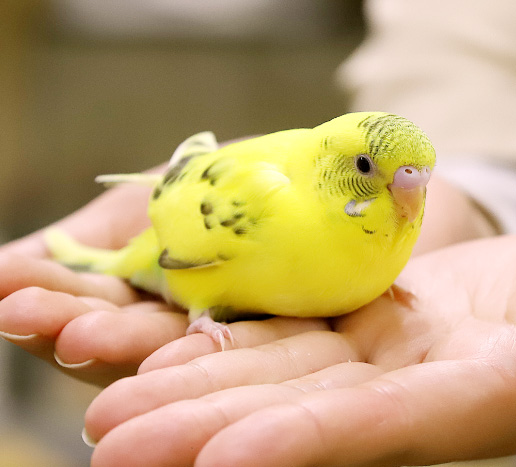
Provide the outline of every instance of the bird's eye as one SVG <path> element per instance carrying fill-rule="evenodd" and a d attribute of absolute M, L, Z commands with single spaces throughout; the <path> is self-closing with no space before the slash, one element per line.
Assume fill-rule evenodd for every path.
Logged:
<path fill-rule="evenodd" d="M 370 175 L 373 171 L 373 163 L 368 155 L 360 155 L 356 157 L 355 161 L 355 165 L 357 169 L 361 174 L 366 175 Z"/>

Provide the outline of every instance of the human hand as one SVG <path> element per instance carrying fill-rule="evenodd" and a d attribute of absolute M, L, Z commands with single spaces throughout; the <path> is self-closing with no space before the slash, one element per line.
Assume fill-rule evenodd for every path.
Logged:
<path fill-rule="evenodd" d="M 93 274 L 75 273 L 47 258 L 41 231 L 0 248 L 0 268 L 3 277 L 0 286 L 0 335 L 72 376 L 103 386 L 123 376 L 133 375 L 142 361 L 154 351 L 163 345 L 184 336 L 188 324 L 185 312 L 177 307 L 165 304 L 162 300 L 136 291 L 118 278 Z M 60 227 L 90 245 L 108 248 L 119 248 L 147 225 L 146 209 L 149 189 L 137 186 L 123 186 L 109 191 L 78 212 L 58 223 Z M 260 323 L 237 323 L 231 325 L 237 345 L 252 346 L 311 329 L 328 329 L 325 320 L 298 320 L 279 318 Z M 198 346 L 188 354 L 178 354 L 177 358 L 186 361 L 194 357 L 218 350 L 212 340 L 200 336 L 194 336 Z"/>
<path fill-rule="evenodd" d="M 429 181 L 423 223 L 420 236 L 413 250 L 413 256 L 425 253 L 453 244 L 496 235 L 501 233 L 498 225 L 496 225 L 495 220 L 486 214 L 486 210 L 481 208 L 471 197 L 435 173 Z"/>
<path fill-rule="evenodd" d="M 309 332 L 251 349 L 239 349 L 198 358 L 184 365 L 173 366 L 179 341 L 157 351 L 142 364 L 139 375 L 121 380 L 104 390 L 86 412 L 86 428 L 90 436 L 99 441 L 92 458 L 92 466 L 130 465 L 237 465 L 242 466 L 351 465 L 355 466 L 424 464 L 463 459 L 500 456 L 514 453 L 516 444 L 516 331 L 516 237 L 500 237 L 450 247 L 412 260 L 398 282 L 418 297 L 410 309 L 384 296 L 358 311 L 334 320 L 335 332 Z"/>
<path fill-rule="evenodd" d="M 4 278 L 0 286 L 0 327 L 3 337 L 75 377 L 104 386 L 123 376 L 134 374 L 138 366 L 148 355 L 161 346 L 184 335 L 187 323 L 182 309 L 172 308 L 156 298 L 138 293 L 116 278 L 86 274 L 76 274 L 45 259 L 47 253 L 41 231 L 0 248 L 0 265 Z M 125 185 L 107 192 L 82 209 L 58 223 L 59 227 L 70 232 L 82 242 L 98 247 L 119 248 L 148 225 L 146 210 L 149 189 L 141 186 Z M 444 196 L 453 199 L 461 218 L 476 219 L 466 198 L 438 179 L 430 191 L 426 216 L 433 222 L 424 226 L 418 249 L 424 251 L 459 239 L 456 234 L 447 235 L 456 230 L 456 217 L 444 216 L 439 200 Z M 323 320 L 292 320 L 280 318 L 263 323 L 235 323 L 237 343 L 241 346 L 252 346 L 311 329 L 328 329 L 329 323 Z M 176 365 L 197 356 L 216 351 L 211 342 L 202 340 L 194 346 L 179 345 L 174 352 Z M 442 235 L 435 235 L 434 224 L 439 224 Z M 466 235 L 476 232 L 475 228 L 463 229 Z M 194 336 L 189 341 L 200 340 L 202 336 Z"/>
<path fill-rule="evenodd" d="M 0 335 L 30 352 L 48 361 L 61 369 L 82 379 L 104 385 L 121 375 L 134 374 L 138 364 L 146 357 L 135 351 L 115 364 L 116 346 L 109 343 L 109 335 L 115 340 L 122 329 L 108 329 L 103 337 L 100 329 L 104 329 L 108 321 L 101 319 L 109 310 L 111 317 L 136 316 L 136 313 L 119 313 L 123 310 L 136 312 L 141 305 L 146 311 L 167 309 L 166 305 L 142 296 L 116 278 L 74 273 L 48 259 L 42 232 L 38 232 L 0 247 L 0 268 L 2 275 L 0 286 Z M 119 248 L 148 224 L 146 207 L 150 189 L 138 186 L 122 186 L 105 193 L 80 210 L 56 224 L 89 244 L 109 248 Z M 87 362 L 84 368 L 60 366 L 54 358 L 54 345 L 58 355 L 63 348 L 62 361 Z M 85 326 L 92 325 L 95 316 L 98 329 L 94 332 L 85 327 L 79 336 L 74 330 L 80 322 Z M 176 335 L 184 329 L 183 319 L 175 318 Z M 103 358 L 112 365 L 104 365 L 89 360 L 98 356 Z M 151 353 L 160 343 L 169 342 L 162 336 L 161 342 L 148 344 Z M 172 329 L 170 338 L 174 336 L 173 325 Z M 103 355 L 110 350 L 112 355 Z M 146 303 L 138 304 L 145 298 Z M 89 314 L 91 319 L 84 319 Z"/>

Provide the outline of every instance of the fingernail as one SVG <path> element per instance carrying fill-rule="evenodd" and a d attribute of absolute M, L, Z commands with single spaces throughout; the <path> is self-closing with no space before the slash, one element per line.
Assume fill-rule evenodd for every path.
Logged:
<path fill-rule="evenodd" d="M 88 367 L 92 365 L 96 360 L 97 359 L 91 359 L 83 362 L 77 363 L 66 363 L 60 359 L 60 358 L 55 351 L 54 353 L 54 357 L 57 364 L 64 368 L 71 369 L 80 369 Z"/>
<path fill-rule="evenodd" d="M 9 341 L 18 342 L 31 340 L 39 335 L 36 333 L 28 335 L 21 335 L 0 331 L 0 337 L 1 337 Z"/>
<path fill-rule="evenodd" d="M 97 443 L 89 434 L 86 429 L 87 428 L 83 428 L 81 435 L 83 442 L 88 446 L 92 448 L 95 448 Z"/>

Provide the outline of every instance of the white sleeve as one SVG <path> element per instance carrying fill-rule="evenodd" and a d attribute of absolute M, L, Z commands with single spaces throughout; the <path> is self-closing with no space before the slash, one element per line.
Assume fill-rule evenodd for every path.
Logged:
<path fill-rule="evenodd" d="M 351 56 L 338 69 L 337 80 L 351 99 L 351 110 L 380 110 L 401 115 L 421 127 L 429 137 L 439 155 L 467 154 L 492 155 L 498 159 L 516 163 L 516 132 L 514 126 L 516 115 L 516 0 L 498 0 L 492 3 L 481 0 L 438 0 L 414 2 L 414 0 L 366 0 L 367 35 L 365 40 Z"/>
<path fill-rule="evenodd" d="M 469 157 L 442 157 L 436 166 L 435 173 L 445 179 L 465 192 L 488 212 L 498 223 L 504 233 L 516 233 L 516 164 L 506 164 L 499 161 L 494 161 Z"/>

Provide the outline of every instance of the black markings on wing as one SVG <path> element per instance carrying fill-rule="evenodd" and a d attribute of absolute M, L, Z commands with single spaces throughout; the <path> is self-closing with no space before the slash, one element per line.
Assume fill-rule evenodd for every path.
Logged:
<path fill-rule="evenodd" d="M 256 224 L 256 220 L 248 217 L 245 208 L 245 202 L 234 200 L 229 203 L 223 203 L 217 204 L 213 202 L 205 200 L 200 205 L 199 210 L 203 217 L 203 221 L 204 227 L 208 230 L 219 228 L 231 229 L 236 236 L 244 235 L 250 230 L 251 226 Z"/>
<path fill-rule="evenodd" d="M 187 269 L 199 268 L 208 266 L 212 265 L 216 263 L 215 261 L 197 262 L 190 262 L 177 259 L 169 255 L 168 249 L 164 249 L 160 255 L 158 262 L 161 268 L 172 270 Z"/>
<path fill-rule="evenodd" d="M 217 229 L 226 229 L 231 230 L 236 236 L 241 236 L 249 232 L 252 225 L 256 224 L 256 220 L 248 217 L 246 206 L 246 202 L 241 199 L 237 198 L 232 199 L 224 196 L 217 196 L 216 191 L 211 190 L 207 190 L 206 198 L 200 203 L 199 210 L 203 217 L 204 228 L 208 230 Z M 230 159 L 224 158 L 219 159 L 205 167 L 198 179 L 199 183 L 207 183 L 214 187 L 227 175 L 232 176 L 234 165 L 234 161 Z"/>
<path fill-rule="evenodd" d="M 200 208 L 201 214 L 203 214 L 205 216 L 209 215 L 213 213 L 213 204 L 209 202 L 206 201 L 201 203 Z"/>
<path fill-rule="evenodd" d="M 200 181 L 207 181 L 210 185 L 215 186 L 221 174 L 221 170 L 217 170 L 217 162 L 215 162 L 207 167 L 202 173 L 200 179 Z"/>
<path fill-rule="evenodd" d="M 220 157 L 213 161 L 213 159 L 209 161 L 200 174 L 198 181 L 202 183 L 207 183 L 212 186 L 216 185 L 224 179 L 230 179 L 234 176 L 237 163 L 234 157 Z"/>
<path fill-rule="evenodd" d="M 205 217 L 204 216 L 203 221 L 205 229 L 210 230 L 214 228 L 217 224 L 213 218 Z"/>
<path fill-rule="evenodd" d="M 205 153 L 195 153 L 181 159 L 175 164 L 168 169 L 165 173 L 162 182 L 155 188 L 152 197 L 155 201 L 159 198 L 162 192 L 165 187 L 171 185 L 182 178 L 186 175 L 186 171 L 184 170 L 189 161 L 198 156 Z"/>
<path fill-rule="evenodd" d="M 230 235 L 239 236 L 243 236 L 250 232 L 251 228 L 255 226 L 257 222 L 256 219 L 248 217 L 246 210 L 246 204 L 239 200 L 226 201 L 224 202 L 220 201 L 203 200 L 199 206 L 199 212 L 201 216 L 203 228 L 211 232 L 216 230 L 224 232 L 229 232 Z M 201 268 L 212 266 L 231 259 L 231 257 L 221 252 L 216 253 L 215 258 L 204 261 L 190 261 L 177 259 L 168 249 L 164 249 L 161 254 L 158 261 L 160 266 L 165 269 L 175 270 Z"/>
<path fill-rule="evenodd" d="M 188 174 L 188 170 L 186 167 L 190 161 L 196 158 L 209 154 L 204 151 L 200 151 L 198 152 L 193 152 L 177 161 L 178 162 L 168 168 L 163 177 L 162 181 L 155 189 L 152 196 L 154 200 L 158 199 L 163 191 L 164 188 L 173 184 L 183 179 Z M 214 164 L 211 164 L 203 173 L 203 177 L 206 176 L 210 181 L 214 186 L 216 178 L 214 177 L 209 178 L 208 173 Z"/>
<path fill-rule="evenodd" d="M 160 195 L 161 197 L 163 186 L 160 184 L 156 186 L 152 194 L 152 199 L 155 200 L 159 199 Z"/>
<path fill-rule="evenodd" d="M 238 218 L 237 218 L 233 216 L 233 217 L 220 221 L 220 225 L 224 227 L 230 227 L 237 223 Z"/>
<path fill-rule="evenodd" d="M 190 160 L 197 156 L 194 154 L 189 156 L 188 156 L 181 159 L 174 165 L 168 169 L 164 176 L 162 183 L 165 185 L 174 183 L 180 176 L 182 173 L 184 168 Z"/>

